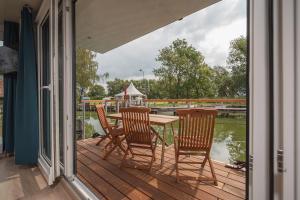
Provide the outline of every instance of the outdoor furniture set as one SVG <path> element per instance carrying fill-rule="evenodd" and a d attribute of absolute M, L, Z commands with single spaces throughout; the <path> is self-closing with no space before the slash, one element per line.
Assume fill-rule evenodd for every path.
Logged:
<path fill-rule="evenodd" d="M 217 115 L 217 111 L 213 109 L 182 109 L 176 111 L 177 116 L 171 116 L 150 114 L 150 109 L 145 107 L 133 107 L 120 109 L 120 113 L 110 115 L 106 116 L 104 107 L 101 105 L 96 105 L 97 112 L 100 123 L 105 133 L 96 144 L 98 145 L 103 141 L 107 139 L 110 141 L 105 145 L 105 149 L 110 146 L 103 159 L 105 159 L 118 147 L 124 154 L 121 164 L 121 168 L 124 164 L 128 155 L 146 157 L 151 158 L 149 166 L 149 171 L 150 171 L 156 159 L 156 151 L 158 140 L 161 140 L 161 159 L 160 166 L 162 167 L 164 163 L 164 158 L 165 150 L 167 145 L 166 140 L 166 129 L 169 124 L 173 133 L 175 153 L 175 159 L 176 179 L 177 183 L 181 179 L 195 179 L 201 181 L 211 181 L 217 186 L 217 179 L 214 171 L 213 164 L 210 157 L 210 153 L 213 141 L 213 136 L 215 123 L 215 119 Z M 204 177 L 199 178 L 179 176 L 179 164 L 201 164 L 201 169 L 203 169 L 207 161 L 211 171 L 212 177 L 208 178 Z M 189 157 L 192 156 L 201 156 L 202 160 L 193 160 L 179 159 L 182 157 Z M 163 130 L 162 138 L 160 135 L 151 125 L 161 126 Z M 107 118 L 114 119 L 116 123 L 113 125 L 109 124 Z M 174 127 L 176 122 L 178 122 L 178 130 L 176 134 Z M 145 151 L 139 151 L 139 149 L 146 150 L 151 153 L 140 153 Z M 119 120 L 122 120 L 122 126 L 118 127 Z"/>

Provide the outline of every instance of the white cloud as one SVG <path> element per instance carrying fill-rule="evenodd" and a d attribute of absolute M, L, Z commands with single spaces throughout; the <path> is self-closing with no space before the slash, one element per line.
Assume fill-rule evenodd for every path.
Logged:
<path fill-rule="evenodd" d="M 159 65 L 155 60 L 159 50 L 169 45 L 174 40 L 178 38 L 184 38 L 198 50 L 202 52 L 206 59 L 206 62 L 210 65 L 225 65 L 229 46 L 231 40 L 240 36 L 241 35 L 246 35 L 246 0 L 224 0 L 220 2 L 184 18 L 183 20 L 175 22 L 135 40 L 108 52 L 104 54 L 98 54 L 97 58 L 100 67 L 99 72 L 103 73 L 107 71 L 110 75 L 110 79 L 118 78 L 127 79 L 142 79 L 142 73 L 138 70 L 143 68 L 146 78 L 154 78 L 152 70 Z"/>

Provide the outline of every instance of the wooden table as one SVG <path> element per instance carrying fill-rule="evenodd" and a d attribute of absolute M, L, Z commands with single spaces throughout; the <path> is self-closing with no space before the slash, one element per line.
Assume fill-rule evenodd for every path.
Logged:
<path fill-rule="evenodd" d="M 161 162 L 161 166 L 163 166 L 164 160 L 165 147 L 166 139 L 166 129 L 167 125 L 170 125 L 172 129 L 173 134 L 174 134 L 174 130 L 173 123 L 174 123 L 180 119 L 176 116 L 168 116 L 164 115 L 150 114 L 149 117 L 150 123 L 151 125 L 155 125 L 162 126 L 163 128 L 162 147 Z M 118 120 L 122 120 L 121 112 L 116 114 L 113 114 L 107 115 L 108 118 L 117 120 L 116 121 L 117 124 L 118 122 Z"/>

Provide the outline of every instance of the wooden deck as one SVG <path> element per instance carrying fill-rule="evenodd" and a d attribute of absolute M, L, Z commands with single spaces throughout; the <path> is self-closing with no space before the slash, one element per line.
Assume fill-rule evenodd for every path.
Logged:
<path fill-rule="evenodd" d="M 102 159 L 104 152 L 104 143 L 100 146 L 95 145 L 98 139 L 85 139 L 77 142 L 77 175 L 99 198 L 108 199 L 172 199 L 184 200 L 187 199 L 193 199 L 210 200 L 225 199 L 236 200 L 245 199 L 245 173 L 226 168 L 222 163 L 214 162 L 214 166 L 217 176 L 219 186 L 215 186 L 211 183 L 205 183 L 196 181 L 186 180 L 177 183 L 175 182 L 174 159 L 174 151 L 173 147 L 169 147 L 166 151 L 165 156 L 165 162 L 162 168 L 158 167 L 160 159 L 157 159 L 150 174 L 147 170 L 128 168 L 127 167 L 120 169 L 119 167 L 122 156 L 118 151 L 113 152 L 106 161 Z M 183 168 L 187 168 L 192 170 L 180 170 L 182 176 L 192 176 L 197 177 L 199 174 L 199 170 L 195 171 L 195 165 L 186 164 L 179 167 Z M 129 160 L 128 165 L 134 164 L 140 167 L 147 164 L 143 158 L 134 157 L 134 161 Z M 201 174 L 204 176 L 211 176 L 208 166 L 207 165 Z M 157 154 L 156 158 L 160 158 L 161 147 L 156 150 Z M 196 159 L 189 157 L 188 159 Z"/>

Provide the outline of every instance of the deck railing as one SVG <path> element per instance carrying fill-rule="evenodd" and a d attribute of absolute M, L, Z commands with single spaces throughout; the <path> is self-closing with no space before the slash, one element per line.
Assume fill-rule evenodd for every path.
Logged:
<path fill-rule="evenodd" d="M 216 99 L 212 98 L 201 98 L 199 99 L 145 99 L 142 101 L 149 103 L 227 103 L 225 104 L 231 103 L 235 103 L 245 105 L 246 103 L 246 99 L 242 98 L 241 99 L 237 98 L 229 98 L 231 99 L 223 98 L 224 99 L 220 98 Z M 122 101 L 120 100 L 82 100 L 82 103 L 87 103 L 94 104 L 110 102 L 111 103 L 115 103 L 118 101 Z"/>

